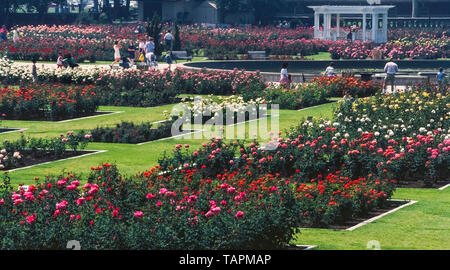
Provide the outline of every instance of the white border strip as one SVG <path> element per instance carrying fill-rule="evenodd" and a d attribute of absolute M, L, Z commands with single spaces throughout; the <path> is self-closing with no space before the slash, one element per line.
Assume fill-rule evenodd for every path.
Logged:
<path fill-rule="evenodd" d="M 305 250 L 311 250 L 317 247 L 316 245 L 294 245 L 299 248 L 303 248 L 302 251 Z"/>
<path fill-rule="evenodd" d="M 450 184 L 448 184 L 442 187 L 438 188 L 438 190 L 443 190 L 449 187 L 450 187 Z"/>
<path fill-rule="evenodd" d="M 225 125 L 220 125 L 220 126 L 225 128 L 226 127 L 236 126 L 242 124 L 249 123 L 254 121 L 258 121 L 267 118 L 267 119 L 271 118 L 275 118 L 281 116 L 278 114 L 273 114 L 275 115 L 267 114 L 266 115 L 259 117 L 255 119 L 248 120 L 243 122 L 236 123 L 229 125 L 223 124 Z"/>
<path fill-rule="evenodd" d="M 191 135 L 199 132 L 203 132 L 205 130 L 191 130 L 191 132 L 189 132 L 173 136 L 159 139 L 150 141 L 144 142 L 137 144 L 138 146 L 153 142 L 161 141 L 171 139 L 188 135 Z"/>
<path fill-rule="evenodd" d="M 301 111 L 317 107 L 327 104 L 335 103 L 339 101 L 331 100 L 333 101 L 328 102 L 313 106 L 304 108 L 298 110 L 296 111 Z"/>
<path fill-rule="evenodd" d="M 389 211 L 374 217 L 364 221 L 356 225 L 346 229 L 346 231 L 352 231 L 360 227 L 372 222 L 385 216 L 389 214 L 399 210 L 407 206 L 417 203 L 419 201 L 412 200 L 407 203 L 400 206 Z M 389 201 L 403 201 L 405 202 L 409 200 L 395 200 L 393 199 Z"/>
<path fill-rule="evenodd" d="M 63 123 L 80 120 L 85 119 L 93 118 L 98 117 L 112 115 L 120 113 L 122 113 L 125 111 L 97 111 L 97 113 L 104 113 L 104 114 L 89 116 L 77 118 L 64 120 L 60 121 L 56 121 L 54 122 L 56 123 Z M 46 121 L 44 122 L 53 122 L 55 121 Z"/>
<path fill-rule="evenodd" d="M 5 172 L 11 172 L 26 169 L 41 165 L 58 162 L 67 160 L 79 158 L 87 156 L 96 154 L 103 153 L 107 152 L 109 150 L 83 150 L 86 151 L 97 151 L 95 152 L 89 153 L 77 156 L 71 157 L 68 158 L 51 161 L 46 162 L 32 165 L 24 167 L 14 169 L 10 170 L 5 170 Z"/>
<path fill-rule="evenodd" d="M 15 132 L 28 130 L 28 128 L 18 128 L 10 127 L 12 128 L 3 127 L 6 129 L 17 129 L 15 130 L 3 132 L 0 133 L 0 135 L 5 134 L 11 133 Z"/>

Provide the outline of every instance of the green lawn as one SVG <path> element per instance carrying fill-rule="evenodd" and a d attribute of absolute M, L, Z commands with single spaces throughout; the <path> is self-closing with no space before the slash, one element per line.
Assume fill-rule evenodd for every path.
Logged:
<path fill-rule="evenodd" d="M 431 189 L 414 189 L 398 188 L 393 197 L 395 199 L 415 200 L 419 202 L 401 209 L 371 223 L 351 231 L 341 231 L 325 229 L 301 229 L 294 242 L 297 244 L 317 245 L 317 249 L 366 249 L 367 242 L 371 240 L 379 241 L 381 249 L 392 250 L 399 250 L 420 249 L 424 250 L 439 249 L 450 249 L 450 187 L 443 190 Z"/>
<path fill-rule="evenodd" d="M 332 60 L 329 52 L 319 52 L 318 54 L 314 55 L 306 56 L 306 58 L 314 60 Z"/>

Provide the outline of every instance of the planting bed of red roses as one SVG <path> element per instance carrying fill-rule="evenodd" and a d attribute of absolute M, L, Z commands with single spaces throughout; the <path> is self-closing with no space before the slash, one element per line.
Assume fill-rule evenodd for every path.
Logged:
<path fill-rule="evenodd" d="M 93 167 L 87 183 L 83 185 L 84 180 L 72 174 L 40 180 L 26 189 L 13 190 L 6 175 L 0 189 L 0 244 L 2 249 L 64 249 L 68 240 L 78 239 L 83 249 L 261 249 L 285 248 L 298 226 L 307 225 L 321 226 L 347 219 L 359 214 L 367 213 L 370 209 L 385 204 L 392 191 L 392 186 L 389 181 L 362 178 L 353 180 L 335 175 L 312 179 L 309 185 L 299 183 L 295 177 L 283 178 L 277 175 L 265 174 L 255 175 L 245 168 L 234 171 L 227 171 L 212 177 L 205 177 L 201 170 L 187 169 L 161 175 L 158 167 L 130 178 L 122 177 L 115 166 L 104 164 L 99 167 Z"/>
<path fill-rule="evenodd" d="M 59 120 L 80 117 L 94 114 L 98 108 L 99 104 L 99 100 L 97 97 L 95 87 L 90 85 L 84 86 L 66 86 L 59 84 L 52 85 L 46 84 L 32 84 L 20 87 L 11 87 L 0 89 L 0 110 L 6 119 L 35 120 Z"/>

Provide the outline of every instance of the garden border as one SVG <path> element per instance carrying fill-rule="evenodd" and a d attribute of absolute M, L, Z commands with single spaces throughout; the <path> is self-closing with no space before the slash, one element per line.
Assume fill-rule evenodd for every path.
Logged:
<path fill-rule="evenodd" d="M 204 131 L 203 129 L 199 130 L 190 130 L 190 132 L 185 133 L 168 137 L 162 138 L 155 140 L 153 140 L 136 144 L 134 145 L 138 145 L 138 146 L 153 142 L 160 141 L 164 140 L 171 139 L 187 135 L 192 134 L 193 134 Z"/>
<path fill-rule="evenodd" d="M 24 169 L 28 169 L 36 166 L 57 162 L 73 159 L 79 158 L 91 155 L 108 152 L 108 150 L 82 150 L 85 151 L 91 151 L 91 153 L 87 153 L 82 155 L 72 157 L 61 159 L 50 161 L 45 162 L 32 165 L 24 167 L 12 169 L 13 170 L 6 170 L 3 172 L 8 172 L 8 173 Z M 68 152 L 73 151 L 71 150 L 67 150 Z"/>
<path fill-rule="evenodd" d="M 450 187 L 450 183 L 448 184 L 443 186 L 437 189 L 439 190 L 443 190 L 449 187 Z"/>
<path fill-rule="evenodd" d="M 339 101 L 331 100 L 329 102 L 316 105 L 300 109 L 299 109 L 295 111 L 301 111 L 306 110 L 312 108 L 313 108 L 327 104 L 337 103 Z"/>
<path fill-rule="evenodd" d="M 345 231 L 352 231 L 358 228 L 368 224 L 387 215 L 397 211 L 405 207 L 409 206 L 418 202 L 419 201 L 413 200 L 403 200 L 395 199 L 391 199 L 388 201 L 408 202 L 408 203 L 401 205 L 397 207 L 379 215 L 366 220 L 360 223 L 349 228 L 345 229 Z"/>
<path fill-rule="evenodd" d="M 30 129 L 28 128 L 16 128 L 10 127 L 12 128 L 7 128 L 8 129 L 16 129 L 14 130 L 3 132 L 1 132 L 0 135 L 5 134 L 11 133 L 19 131 L 24 131 Z M 6 126 L 5 128 L 6 130 Z"/>
<path fill-rule="evenodd" d="M 64 123 L 79 120 L 83 119 L 87 119 L 91 118 L 104 116 L 117 114 L 119 113 L 123 113 L 126 111 L 98 111 L 96 112 L 106 113 L 104 114 L 89 116 L 81 117 L 77 118 L 69 119 L 58 121 L 41 121 L 43 122 L 47 122 Z"/>

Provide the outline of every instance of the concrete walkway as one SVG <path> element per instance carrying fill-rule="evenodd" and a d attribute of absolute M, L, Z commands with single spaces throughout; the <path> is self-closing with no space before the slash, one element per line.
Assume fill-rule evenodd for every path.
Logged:
<path fill-rule="evenodd" d="M 78 68 L 86 69 L 99 68 L 110 68 L 110 65 L 106 64 L 80 64 Z M 43 67 L 46 68 L 57 68 L 57 67 L 56 63 L 41 62 L 37 62 L 36 65 L 39 68 Z M 15 62 L 14 61 L 13 66 L 29 66 L 31 71 L 32 62 Z M 158 63 L 158 67 L 157 68 L 162 71 L 168 68 L 168 64 L 164 63 Z M 181 62 L 180 64 L 175 64 L 175 63 L 171 65 L 171 70 L 173 70 L 180 66 L 181 67 L 182 66 Z M 117 63 L 115 66 L 119 67 L 118 66 Z"/>

